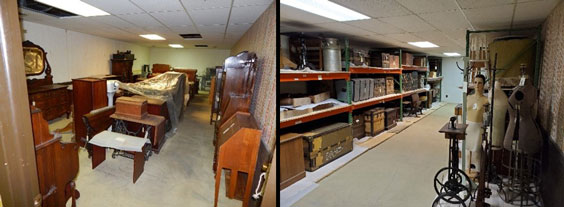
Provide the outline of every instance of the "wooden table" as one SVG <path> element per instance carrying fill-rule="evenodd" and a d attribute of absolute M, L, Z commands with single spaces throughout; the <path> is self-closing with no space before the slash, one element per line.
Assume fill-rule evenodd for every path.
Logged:
<path fill-rule="evenodd" d="M 135 133 L 135 136 L 143 137 L 145 133 L 141 133 L 141 127 L 146 129 L 149 125 L 153 130 L 153 132 L 150 139 L 151 139 L 152 149 L 155 153 L 159 153 L 160 150 L 165 141 L 164 140 L 165 136 L 164 135 L 165 131 L 164 124 L 166 119 L 162 116 L 147 114 L 145 118 L 141 119 L 116 114 L 112 114 L 110 117 L 117 121 L 114 124 L 114 129 L 115 131 L 118 124 L 119 126 L 120 121 L 127 121 L 126 127 L 127 131 L 132 132 L 137 131 L 139 133 Z"/>

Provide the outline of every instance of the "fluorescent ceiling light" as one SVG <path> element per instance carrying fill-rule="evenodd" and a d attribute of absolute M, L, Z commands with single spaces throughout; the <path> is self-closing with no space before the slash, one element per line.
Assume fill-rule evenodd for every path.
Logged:
<path fill-rule="evenodd" d="M 147 39 L 152 40 L 164 40 L 166 39 L 158 35 L 154 34 L 145 34 L 143 35 L 138 35 L 140 36 Z"/>
<path fill-rule="evenodd" d="M 183 48 L 183 46 L 179 44 L 169 44 L 170 47 L 175 48 Z"/>
<path fill-rule="evenodd" d="M 350 21 L 355 20 L 370 19 L 370 17 L 357 12 L 334 3 L 327 0 L 281 0 L 280 3 L 308 12 L 328 18 L 338 21 Z"/>
<path fill-rule="evenodd" d="M 450 56 L 462 56 L 458 53 L 450 53 L 446 52 L 442 54 L 445 54 L 443 55 Z"/>
<path fill-rule="evenodd" d="M 423 41 L 419 42 L 408 42 L 408 44 L 413 45 L 417 47 L 424 48 L 430 48 L 439 47 L 439 46 L 427 41 Z"/>
<path fill-rule="evenodd" d="M 91 5 L 83 2 L 79 0 L 35 0 L 38 2 L 52 6 L 75 14 L 87 17 L 94 16 L 99 16 L 110 15 L 110 14 Z"/>

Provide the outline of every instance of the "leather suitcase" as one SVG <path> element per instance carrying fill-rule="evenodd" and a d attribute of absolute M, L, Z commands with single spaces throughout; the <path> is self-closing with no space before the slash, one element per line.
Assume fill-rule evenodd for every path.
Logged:
<path fill-rule="evenodd" d="M 380 107 L 376 107 L 378 108 L 375 108 L 365 112 L 364 114 L 365 128 L 365 132 L 366 136 L 374 136 L 383 131 L 384 131 L 385 127 L 385 121 L 384 108 Z"/>
<path fill-rule="evenodd" d="M 147 100 L 138 98 L 130 97 L 120 97 L 116 99 L 116 104 L 115 102 L 116 109 L 115 114 L 126 116 L 138 119 L 142 119 L 146 117 L 147 113 Z"/>
<path fill-rule="evenodd" d="M 360 100 L 360 87 L 361 83 L 360 79 L 352 79 L 353 83 L 353 101 L 356 102 Z"/>
<path fill-rule="evenodd" d="M 368 83 L 368 87 L 369 91 L 368 89 L 367 99 L 373 98 L 374 96 L 374 86 L 375 84 L 374 79 L 370 79 L 372 78 L 368 79 L 367 78 Z"/>
<path fill-rule="evenodd" d="M 384 112 L 385 114 L 385 129 L 388 130 L 396 126 L 397 124 L 397 120 L 399 116 L 398 117 L 399 108 L 395 107 L 393 108 L 386 108 Z"/>
<path fill-rule="evenodd" d="M 361 138 L 365 137 L 365 129 L 364 118 L 363 114 L 359 114 L 357 115 L 353 115 L 352 131 L 353 137 L 353 138 L 357 138 L 361 139 Z"/>
<path fill-rule="evenodd" d="M 351 151 L 352 151 L 352 127 L 347 123 L 335 123 L 304 133 L 305 167 L 307 171 L 314 171 L 326 164 Z"/>

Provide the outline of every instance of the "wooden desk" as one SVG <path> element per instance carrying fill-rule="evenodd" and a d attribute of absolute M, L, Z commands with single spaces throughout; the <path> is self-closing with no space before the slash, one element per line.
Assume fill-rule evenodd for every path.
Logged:
<path fill-rule="evenodd" d="M 115 114 L 113 114 L 109 117 L 117 120 L 127 121 L 127 131 L 140 131 L 133 136 L 143 137 L 145 133 L 141 133 L 140 127 L 146 128 L 146 126 L 151 126 L 153 131 L 151 139 L 152 149 L 155 153 L 159 153 L 161 148 L 165 141 L 164 139 L 165 129 L 164 130 L 165 117 L 161 116 L 149 114 L 143 119 L 138 119 L 126 116 Z M 114 131 L 116 126 L 114 123 Z"/>

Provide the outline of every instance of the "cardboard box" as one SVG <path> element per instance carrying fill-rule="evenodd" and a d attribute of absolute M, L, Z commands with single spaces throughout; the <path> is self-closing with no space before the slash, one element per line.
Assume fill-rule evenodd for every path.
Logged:
<path fill-rule="evenodd" d="M 116 99 L 116 104 L 115 102 L 116 109 L 115 114 L 126 116 L 138 119 L 142 119 L 146 117 L 147 115 L 147 100 L 145 99 L 136 98 L 132 97 L 120 97 Z"/>
<path fill-rule="evenodd" d="M 280 119 L 285 119 L 289 118 L 306 114 L 313 112 L 313 109 L 311 108 L 307 109 L 301 110 L 291 110 L 281 111 L 280 114 Z"/>
<path fill-rule="evenodd" d="M 312 104 L 313 103 L 318 103 L 326 100 L 330 98 L 330 92 L 328 91 L 321 93 L 311 96 L 310 96 Z"/>
<path fill-rule="evenodd" d="M 311 104 L 311 98 L 309 97 L 298 97 L 294 98 L 284 98 L 280 99 L 280 105 L 291 105 L 295 107 L 303 105 Z"/>

